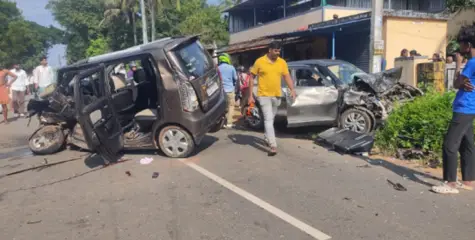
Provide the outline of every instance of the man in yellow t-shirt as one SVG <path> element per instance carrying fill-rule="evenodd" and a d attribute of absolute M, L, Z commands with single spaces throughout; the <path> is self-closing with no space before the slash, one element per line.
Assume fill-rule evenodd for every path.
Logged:
<path fill-rule="evenodd" d="M 270 148 L 269 156 L 273 156 L 277 154 L 277 144 L 275 136 L 274 123 L 274 119 L 278 108 L 281 103 L 281 98 L 282 94 L 281 87 L 281 79 L 283 77 L 291 92 L 292 97 L 294 100 L 296 96 L 292 80 L 290 76 L 287 64 L 285 60 L 279 57 L 281 49 L 281 44 L 278 42 L 273 42 L 269 45 L 267 54 L 257 59 L 250 71 L 253 77 L 253 78 L 258 77 L 258 88 L 257 95 L 264 118 L 265 134 L 265 138 L 271 149 Z M 255 101 L 253 95 L 253 81 L 251 80 L 249 84 L 249 103 L 254 103 Z"/>

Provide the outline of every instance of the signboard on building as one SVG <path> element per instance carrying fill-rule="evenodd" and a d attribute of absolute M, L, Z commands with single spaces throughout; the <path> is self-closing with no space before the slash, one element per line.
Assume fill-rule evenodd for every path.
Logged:
<path fill-rule="evenodd" d="M 375 39 L 373 48 L 374 52 L 374 55 L 384 55 L 384 40 L 376 40 Z"/>
<path fill-rule="evenodd" d="M 367 12 L 367 13 L 358 14 L 340 18 L 328 21 L 321 22 L 317 23 L 309 24 L 308 27 L 309 30 L 317 29 L 319 28 L 332 26 L 342 24 L 351 22 L 359 20 L 362 20 L 371 18 L 371 12 Z"/>

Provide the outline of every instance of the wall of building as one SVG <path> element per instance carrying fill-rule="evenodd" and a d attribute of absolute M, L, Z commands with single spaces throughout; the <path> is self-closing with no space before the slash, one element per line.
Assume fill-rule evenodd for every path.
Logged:
<path fill-rule="evenodd" d="M 340 18 L 358 14 L 368 12 L 372 10 L 370 9 L 347 9 L 339 7 L 325 7 L 324 10 L 324 21 L 332 20 L 335 13 Z"/>
<path fill-rule="evenodd" d="M 259 26 L 248 29 L 247 30 L 230 34 L 229 44 L 247 41 L 261 37 L 280 33 L 297 31 L 301 27 L 306 27 L 310 24 L 318 22 L 322 22 L 323 18 L 323 9 L 314 9 L 303 14 L 283 19 L 282 19 Z"/>
<path fill-rule="evenodd" d="M 385 17 L 383 31 L 385 43 L 385 56 L 387 63 L 387 69 L 394 67 L 394 59 L 400 56 L 401 49 L 415 50 L 422 55 L 430 57 L 435 53 L 440 53 L 445 57 L 445 53 L 447 41 L 447 21 L 443 20 L 414 19 L 390 17 Z"/>
<path fill-rule="evenodd" d="M 451 19 L 449 19 L 447 28 L 447 33 L 449 37 L 453 37 L 457 35 L 461 27 L 465 25 L 472 25 L 475 20 L 475 9 L 471 9 L 469 10 L 465 10 L 451 16 Z"/>

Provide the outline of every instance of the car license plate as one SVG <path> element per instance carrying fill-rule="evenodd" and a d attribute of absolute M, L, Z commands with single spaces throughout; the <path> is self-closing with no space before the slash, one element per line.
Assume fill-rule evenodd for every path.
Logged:
<path fill-rule="evenodd" d="M 213 83 L 209 86 L 208 87 L 206 91 L 207 91 L 208 96 L 210 96 L 218 90 L 218 88 L 219 88 L 217 83 L 215 82 Z"/>

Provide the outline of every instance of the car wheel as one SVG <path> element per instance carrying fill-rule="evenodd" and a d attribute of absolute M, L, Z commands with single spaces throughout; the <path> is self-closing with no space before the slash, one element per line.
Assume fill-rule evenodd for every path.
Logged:
<path fill-rule="evenodd" d="M 160 149 L 166 156 L 174 158 L 185 158 L 189 156 L 193 152 L 195 145 L 192 137 L 187 131 L 182 128 L 178 126 L 167 126 L 161 130 L 158 136 L 158 142 Z"/>
<path fill-rule="evenodd" d="M 353 108 L 350 108 L 343 112 L 343 113 L 340 118 L 340 127 L 346 129 L 359 133 L 370 133 L 372 129 L 372 122 L 371 118 L 368 113 L 365 112 L 361 110 Z"/>
<path fill-rule="evenodd" d="M 29 141 L 29 147 L 31 151 L 35 154 L 39 155 L 43 155 L 52 154 L 57 152 L 64 146 L 65 142 L 65 136 L 60 126 L 44 126 L 39 130 L 35 133 L 31 137 Z"/>
<path fill-rule="evenodd" d="M 252 109 L 251 110 L 251 115 L 249 116 L 248 117 L 247 113 L 249 106 L 246 106 L 243 111 L 245 122 L 251 129 L 256 130 L 262 130 L 264 126 L 264 121 L 263 114 L 260 108 L 259 107 L 255 107 Z"/>

